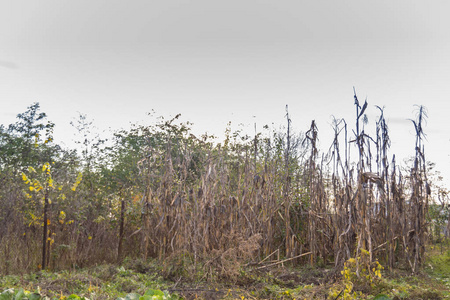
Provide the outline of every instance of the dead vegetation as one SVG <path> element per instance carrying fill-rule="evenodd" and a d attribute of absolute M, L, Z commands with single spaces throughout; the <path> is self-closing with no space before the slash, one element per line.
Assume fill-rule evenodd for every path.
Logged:
<path fill-rule="evenodd" d="M 301 152 L 292 149 L 288 114 L 287 133 L 283 139 L 265 139 L 263 145 L 257 136 L 247 144 L 231 144 L 229 140 L 216 147 L 209 145 L 209 151 L 203 151 L 203 157 L 197 158 L 195 171 L 190 168 L 195 153 L 185 145 L 180 146 L 184 150 L 173 156 L 170 147 L 160 157 L 160 163 L 165 171 L 163 175 L 152 174 L 152 167 L 144 169 L 149 183 L 156 179 L 157 183 L 149 184 L 146 200 L 155 215 L 144 237 L 154 242 L 146 250 L 162 258 L 167 253 L 182 249 L 198 257 L 216 257 L 212 260 L 221 269 L 236 274 L 238 265 L 231 262 L 229 258 L 251 258 L 240 253 L 241 246 L 251 242 L 255 236 L 261 237 L 259 245 L 251 248 L 257 253 L 256 257 L 280 260 L 280 255 L 291 262 L 316 264 L 333 262 L 337 267 L 351 257 L 360 256 L 360 251 L 369 251 L 367 265 L 378 258 L 391 268 L 400 263 L 407 263 L 414 274 L 422 261 L 427 238 L 426 216 L 429 197 L 429 186 L 426 175 L 422 125 L 426 116 L 424 108 L 419 108 L 417 120 L 413 121 L 417 133 L 414 164 L 409 174 L 404 175 L 396 165 L 395 156 L 389 158 L 389 134 L 382 108 L 376 126 L 376 137 L 370 137 L 365 130 L 365 111 L 368 106 L 367 101 L 361 106 L 355 94 L 356 128 L 352 135 L 348 133 L 347 123 L 341 120 L 334 122 L 335 138 L 327 157 L 321 156 L 317 148 L 318 130 L 313 121 L 303 140 Z M 145 165 L 149 166 L 155 159 L 154 155 L 149 154 Z M 356 148 L 356 154 L 351 155 L 350 150 Z M 192 171 L 199 176 L 191 179 Z M 357 157 L 356 162 L 352 163 L 351 157 Z M 344 152 L 340 147 L 341 143 L 345 148 Z M 325 172 L 331 168 L 331 174 Z M 174 145 L 168 142 L 167 147 Z"/>
<path fill-rule="evenodd" d="M 407 174 L 397 165 L 396 158 L 389 153 L 390 139 L 383 109 L 378 107 L 380 115 L 376 123 L 375 136 L 370 136 L 366 127 L 367 101 L 361 105 L 355 93 L 355 130 L 350 130 L 345 120 L 335 120 L 333 127 L 335 138 L 327 154 L 318 150 L 319 130 L 313 120 L 308 131 L 302 136 L 292 134 L 288 113 L 286 134 L 278 132 L 255 133 L 254 137 L 228 131 L 223 143 L 213 143 L 209 137 L 194 137 L 186 124 L 176 124 L 177 117 L 150 127 L 137 127 L 128 132 L 117 134 L 116 148 L 99 156 L 96 167 L 82 169 L 85 174 L 78 193 L 68 194 L 68 199 L 48 206 L 50 232 L 54 239 L 48 249 L 48 267 L 54 269 L 90 265 L 95 263 L 121 261 L 126 257 L 157 258 L 165 263 L 166 277 L 173 279 L 186 274 L 186 260 L 196 268 L 197 263 L 205 267 L 202 277 L 236 281 L 243 265 L 264 269 L 281 264 L 304 265 L 334 265 L 339 268 L 351 257 L 359 257 L 362 251 L 370 253 L 358 268 L 364 268 L 377 259 L 390 269 L 405 263 L 414 274 L 423 261 L 428 235 L 427 217 L 430 194 L 423 141 L 426 110 L 421 106 L 413 123 L 416 133 L 416 146 L 414 150 L 414 162 Z M 23 187 L 9 183 L 4 177 L 2 184 L 2 204 L 12 202 L 6 227 L 0 228 L 0 272 L 5 273 L 24 271 L 37 268 L 39 259 L 39 244 L 36 240 L 41 232 L 39 224 L 25 224 L 19 208 L 23 203 Z M 58 223 L 57 214 L 63 210 L 71 222 Z M 23 237 L 12 239 L 18 232 L 24 232 Z"/>

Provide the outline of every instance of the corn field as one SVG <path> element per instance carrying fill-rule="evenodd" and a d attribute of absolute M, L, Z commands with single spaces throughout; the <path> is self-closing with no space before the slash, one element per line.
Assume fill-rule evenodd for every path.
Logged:
<path fill-rule="evenodd" d="M 14 163 L 3 158 L 1 166 L 0 217 L 0 273 L 24 272 L 41 268 L 59 269 L 108 262 L 119 262 L 128 257 L 157 258 L 163 261 L 183 256 L 195 263 L 202 262 L 206 268 L 233 269 L 240 260 L 250 263 L 285 261 L 294 265 L 334 264 L 338 269 L 350 258 L 365 255 L 368 263 L 378 260 L 389 269 L 404 264 L 414 274 L 423 262 L 425 249 L 429 239 L 429 225 L 428 210 L 431 199 L 431 189 L 427 177 L 423 125 L 427 116 L 425 108 L 420 107 L 412 124 L 415 130 L 415 149 L 411 149 L 413 162 L 409 169 L 401 168 L 390 151 L 389 131 L 382 107 L 375 107 L 379 113 L 374 137 L 365 132 L 367 102 L 361 103 L 354 94 L 355 117 L 353 125 L 342 119 L 335 119 L 332 128 L 335 137 L 326 152 L 318 148 L 320 133 L 314 121 L 304 134 L 292 133 L 291 120 L 287 111 L 285 131 L 269 130 L 251 136 L 227 129 L 224 141 L 218 143 L 206 135 L 199 137 L 193 135 L 188 124 L 177 122 L 178 117 L 150 126 L 136 126 L 130 130 L 116 133 L 113 146 L 103 148 L 85 138 L 81 155 L 58 147 L 52 142 L 43 142 L 31 136 L 28 141 L 37 145 L 29 150 L 37 157 L 24 163 L 23 158 Z M 41 168 L 43 162 L 53 160 L 51 179 L 60 183 L 60 189 L 49 186 L 45 194 L 31 193 L 20 176 L 34 176 L 28 167 Z M 17 136 L 2 127 L 2 151 Z M 78 173 L 82 173 L 82 180 L 73 188 Z"/>

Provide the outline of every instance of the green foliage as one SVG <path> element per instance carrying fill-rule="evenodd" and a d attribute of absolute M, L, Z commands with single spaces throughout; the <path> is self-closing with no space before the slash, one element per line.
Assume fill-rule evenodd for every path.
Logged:
<path fill-rule="evenodd" d="M 158 290 L 152 289 L 148 289 L 143 296 L 137 295 L 139 294 L 133 293 L 128 294 L 123 298 L 119 298 L 116 300 L 174 300 L 179 299 L 177 296 L 169 294 L 169 292 L 165 291 Z"/>
<path fill-rule="evenodd" d="M 16 290 L 12 289 L 8 289 L 4 291 L 0 294 L 0 300 L 50 300 L 50 298 L 46 296 L 42 296 L 40 293 L 34 292 L 25 291 L 25 290 L 21 288 Z M 71 295 L 67 297 L 65 296 L 58 297 L 58 300 L 67 300 L 71 299 L 76 300 L 89 300 L 89 299 L 85 297 L 81 297 L 75 294 L 71 294 Z"/>
<path fill-rule="evenodd" d="M 427 262 L 427 269 L 428 273 L 434 276 L 439 280 L 444 283 L 450 291 L 450 250 L 445 251 L 444 253 L 437 255 L 430 256 Z"/>
<path fill-rule="evenodd" d="M 21 288 L 16 290 L 12 289 L 8 289 L 0 293 L 0 300 L 42 300 L 47 299 L 49 298 L 43 297 L 38 293 L 32 293 Z"/>
<path fill-rule="evenodd" d="M 89 300 L 88 298 L 82 297 L 79 296 L 75 294 L 72 294 L 66 298 L 65 297 L 61 297 L 62 299 L 63 300 L 69 299 L 80 300 Z"/>
<path fill-rule="evenodd" d="M 431 204 L 429 205 L 428 216 L 429 222 L 434 225 L 432 228 L 432 232 L 434 233 L 432 237 L 433 238 L 438 242 L 442 241 L 443 233 L 443 229 L 447 224 L 448 219 L 449 221 L 449 210 L 443 205 Z"/>
<path fill-rule="evenodd" d="M 381 294 L 376 296 L 374 296 L 376 297 L 372 299 L 374 300 L 393 300 L 387 296 L 383 294 Z"/>
<path fill-rule="evenodd" d="M 39 112 L 40 108 L 39 103 L 35 103 L 29 107 L 25 113 L 17 115 L 18 121 L 6 127 L 0 125 L 0 168 L 6 168 L 12 166 L 21 167 L 33 165 L 38 162 L 48 161 L 52 161 L 54 157 L 58 155 L 60 148 L 52 144 L 53 138 L 52 133 L 55 124 L 50 121 L 46 122 L 47 114 Z"/>
<path fill-rule="evenodd" d="M 125 297 L 119 298 L 117 299 L 119 300 L 139 300 L 141 296 L 139 294 L 133 293 L 129 293 L 131 294 L 127 294 Z"/>

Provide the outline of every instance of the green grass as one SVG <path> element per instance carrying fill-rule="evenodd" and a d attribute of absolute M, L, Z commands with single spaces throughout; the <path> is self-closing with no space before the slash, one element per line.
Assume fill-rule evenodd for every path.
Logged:
<path fill-rule="evenodd" d="M 13 288 L 15 290 L 22 288 L 27 291 L 35 292 L 53 299 L 64 299 L 73 294 L 91 299 L 116 299 L 120 297 L 124 297 L 128 294 L 133 292 L 141 295 L 145 294 L 148 290 L 162 290 L 166 289 L 173 283 L 165 281 L 158 273 L 160 267 L 148 263 L 148 272 L 143 273 L 131 268 L 132 266 L 123 266 L 105 265 L 79 270 L 71 270 L 56 272 L 39 271 L 40 272 L 23 275 L 12 275 L 0 277 L 0 291 Z"/>

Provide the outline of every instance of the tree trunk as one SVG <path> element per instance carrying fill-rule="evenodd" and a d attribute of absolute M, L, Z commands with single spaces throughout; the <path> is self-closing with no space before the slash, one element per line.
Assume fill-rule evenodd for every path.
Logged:
<path fill-rule="evenodd" d="M 446 237 L 450 237 L 450 206 L 449 204 L 448 209 L 449 211 L 447 224 Z"/>
<path fill-rule="evenodd" d="M 43 213 L 44 215 L 43 220 L 44 224 L 43 229 L 42 252 L 42 262 L 41 267 L 43 270 L 46 269 L 47 261 L 47 242 L 48 222 L 48 207 L 49 203 L 48 198 L 48 188 L 47 186 L 44 198 L 44 206 Z"/>
<path fill-rule="evenodd" d="M 124 228 L 124 224 L 125 212 L 126 204 L 124 199 L 122 199 L 121 204 L 120 224 L 119 235 L 118 251 L 117 260 L 120 263 L 122 260 L 123 244 Z"/>

